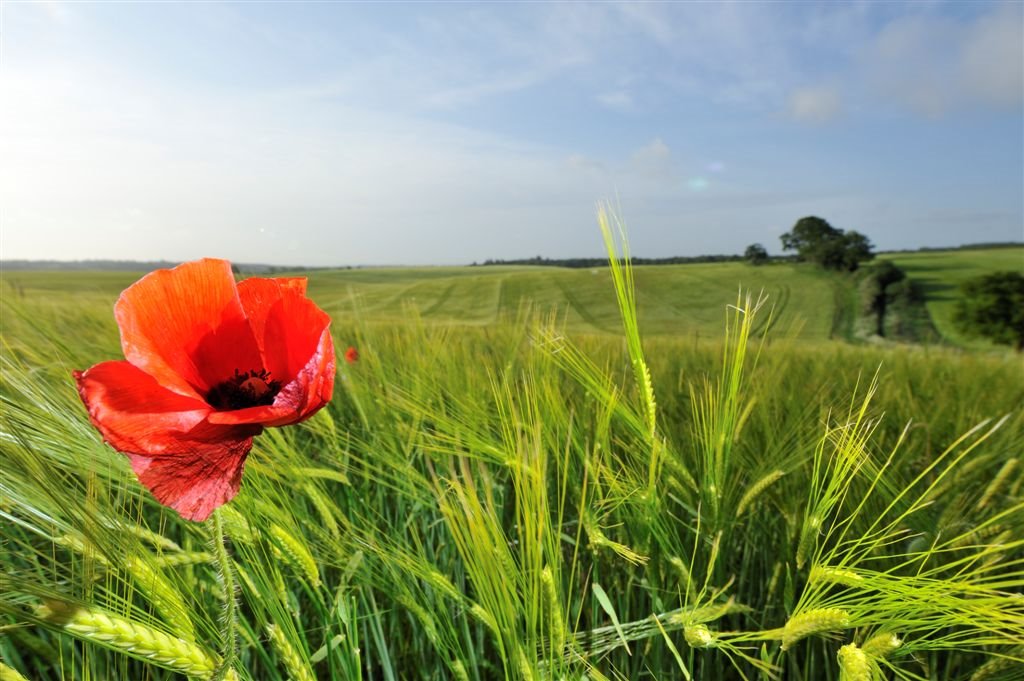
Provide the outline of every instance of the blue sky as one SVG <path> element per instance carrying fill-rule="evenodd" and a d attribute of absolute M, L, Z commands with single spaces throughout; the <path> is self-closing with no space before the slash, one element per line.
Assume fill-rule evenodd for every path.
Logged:
<path fill-rule="evenodd" d="M 0 248 L 3 258 L 189 259 L 209 255 L 247 262 L 318 265 L 467 263 L 491 258 L 596 256 L 602 254 L 594 207 L 598 200 L 614 199 L 622 209 L 634 254 L 647 257 L 739 252 L 755 241 L 777 253 L 780 235 L 803 215 L 821 215 L 838 228 L 860 230 L 882 249 L 1024 239 L 1024 4 L 971 2 L 517 3 L 28 3 L 0 2 Z"/>

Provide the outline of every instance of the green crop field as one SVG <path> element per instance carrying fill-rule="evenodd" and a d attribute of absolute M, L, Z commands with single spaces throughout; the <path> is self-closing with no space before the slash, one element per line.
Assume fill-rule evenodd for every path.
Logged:
<path fill-rule="evenodd" d="M 621 325 L 608 268 L 570 269 L 544 267 L 441 267 L 437 268 L 374 268 L 315 272 L 310 281 L 310 296 L 342 323 L 357 319 L 386 324 L 416 316 L 429 324 L 486 325 L 514 321 L 523 313 L 555 314 L 569 331 L 581 333 L 621 333 Z M 706 305 L 707 300 L 732 300 L 740 287 L 764 291 L 772 301 L 776 322 L 806 339 L 827 339 L 831 334 L 837 299 L 847 284 L 810 268 L 785 265 L 757 268 L 737 263 L 672 266 L 637 267 L 638 310 L 645 335 L 719 335 L 725 308 Z M 51 298 L 51 304 L 75 306 L 86 300 L 109 300 L 138 277 L 138 273 L 11 272 L 3 276 L 7 295 Z"/>
<path fill-rule="evenodd" d="M 335 313 L 379 320 L 402 319 L 413 313 L 430 323 L 483 324 L 514 320 L 527 309 L 540 313 L 556 313 L 564 322 L 568 330 L 581 333 L 621 333 L 621 325 L 615 299 L 609 296 L 611 278 L 607 268 L 573 269 L 542 267 L 482 267 L 427 270 L 359 270 L 325 273 L 314 280 L 310 293 Z M 704 301 L 732 299 L 740 286 L 764 290 L 774 303 L 777 321 L 786 327 L 799 323 L 801 337 L 820 339 L 830 337 L 837 291 L 843 285 L 814 270 L 790 265 L 756 268 L 737 263 L 668 266 L 648 266 L 635 269 L 641 330 L 648 335 L 718 335 L 723 321 L 723 310 L 706 305 Z"/>
<path fill-rule="evenodd" d="M 309 274 L 309 295 L 330 314 L 339 370 L 330 405 L 299 425 L 267 429 L 255 439 L 238 495 L 205 522 L 189 522 L 159 504 L 90 423 L 70 372 L 122 356 L 111 305 L 138 276 L 130 273 L 5 272 L 0 300 L 0 680 L 139 679 L 347 680 L 820 679 L 841 681 L 1018 679 L 1024 656 L 1024 361 L 1013 352 L 899 345 L 880 347 L 843 342 L 853 282 L 795 265 L 712 264 L 633 269 L 441 268 L 317 271 Z M 924 284 L 941 333 L 956 339 L 942 320 L 958 280 L 989 267 L 1012 268 L 1022 249 L 891 256 Z M 359 361 L 346 363 L 343 352 L 357 346 Z"/>
<path fill-rule="evenodd" d="M 926 305 L 935 326 L 943 337 L 956 344 L 985 348 L 985 343 L 964 337 L 953 325 L 953 313 L 960 286 L 966 280 L 995 271 L 1011 271 L 1024 272 L 1024 248 L 1006 248 L 927 252 L 883 255 L 882 258 L 890 260 L 906 272 L 909 277 L 921 283 L 927 296 Z"/>
<path fill-rule="evenodd" d="M 622 333 L 619 312 L 614 298 L 609 296 L 611 276 L 607 267 L 583 269 L 487 266 L 483 267 L 381 268 L 316 271 L 310 281 L 310 295 L 342 324 L 357 320 L 381 324 L 407 320 L 413 315 L 429 325 L 489 325 L 515 321 L 524 314 L 555 315 L 568 333 Z M 635 267 L 639 324 L 644 336 L 716 337 L 720 334 L 725 309 L 707 302 L 730 300 L 740 288 L 765 293 L 772 309 L 772 322 L 779 334 L 811 341 L 848 337 L 854 284 L 852 278 L 821 272 L 808 265 L 780 264 L 754 267 L 741 262 Z M 996 270 L 1024 270 L 1024 247 L 881 255 L 904 269 L 910 277 L 922 284 L 929 313 L 942 336 L 953 344 L 979 348 L 991 347 L 987 342 L 964 338 L 952 325 L 952 310 L 959 284 L 968 278 Z M 132 272 L 60 272 L 14 271 L 0 275 L 0 285 L 8 296 L 47 297 L 49 306 L 75 308 L 85 301 L 110 301 L 140 275 Z"/>

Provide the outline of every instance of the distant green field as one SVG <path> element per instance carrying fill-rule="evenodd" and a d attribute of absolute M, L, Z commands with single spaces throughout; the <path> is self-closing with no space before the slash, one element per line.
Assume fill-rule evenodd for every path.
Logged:
<path fill-rule="evenodd" d="M 375 268 L 310 272 L 310 295 L 343 326 L 351 322 L 392 323 L 418 317 L 428 324 L 481 326 L 516 320 L 523 312 L 559 316 L 568 331 L 579 334 L 620 333 L 621 325 L 608 268 L 572 269 L 518 266 L 514 267 L 453 267 Z M 643 266 L 635 269 L 640 327 L 645 336 L 717 337 L 723 325 L 725 306 L 736 300 L 737 290 L 764 291 L 773 310 L 773 324 L 780 334 L 811 341 L 848 337 L 855 296 L 853 280 L 802 265 L 778 264 L 756 267 L 741 263 L 712 263 L 668 266 Z M 928 308 L 942 336 L 955 344 L 983 348 L 988 344 L 963 338 L 952 326 L 951 315 L 959 284 L 967 278 L 998 269 L 1024 269 L 1024 248 L 884 255 L 924 285 Z M 46 298 L 53 307 L 77 307 L 89 301 L 113 300 L 140 275 L 130 272 L 11 272 L 2 274 L 4 294 Z"/>
<path fill-rule="evenodd" d="M 403 319 L 414 313 L 427 322 L 481 324 L 514 319 L 523 311 L 560 315 L 570 331 L 581 333 L 619 333 L 621 326 L 608 268 L 576 269 L 517 267 L 338 271 L 311 276 L 311 295 L 335 314 L 353 313 L 373 321 Z M 829 338 L 832 328 L 837 285 L 819 272 L 789 265 L 755 268 L 739 263 L 638 267 L 636 271 L 640 323 L 645 335 L 712 335 L 720 333 L 725 305 L 735 300 L 738 288 L 764 290 L 775 307 L 777 321 L 786 327 L 800 326 L 799 337 L 814 339 Z"/>
<path fill-rule="evenodd" d="M 891 261 L 907 272 L 908 276 L 921 284 L 926 294 L 926 305 L 936 328 L 942 336 L 954 344 L 985 348 L 986 343 L 967 338 L 957 330 L 952 321 L 955 303 L 959 296 L 959 287 L 965 280 L 996 271 L 1024 271 L 1024 248 L 999 248 L 997 249 L 942 251 L 933 252 L 886 254 L 880 257 Z"/>
<path fill-rule="evenodd" d="M 310 295 L 342 324 L 348 319 L 385 323 L 417 316 L 427 323 L 483 325 L 515 320 L 521 313 L 556 314 L 572 333 L 620 333 L 621 325 L 608 268 L 568 269 L 542 267 L 441 267 L 433 268 L 374 268 L 311 272 Z M 766 292 L 774 309 L 776 324 L 806 340 L 828 339 L 832 333 L 837 296 L 845 284 L 810 268 L 782 265 L 755 268 L 741 263 L 636 267 L 640 325 L 646 335 L 681 335 L 718 336 L 722 327 L 726 305 L 735 301 L 739 288 Z M 10 272 L 3 275 L 5 293 L 31 298 L 44 297 L 54 306 L 78 306 L 87 301 L 110 300 L 139 276 L 133 272 Z"/>

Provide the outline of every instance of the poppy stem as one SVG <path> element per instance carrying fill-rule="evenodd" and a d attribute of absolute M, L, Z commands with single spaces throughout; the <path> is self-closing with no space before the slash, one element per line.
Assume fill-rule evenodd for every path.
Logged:
<path fill-rule="evenodd" d="M 216 509 L 213 514 L 212 537 L 212 549 L 216 557 L 218 569 L 218 577 L 224 593 L 224 605 L 221 616 L 222 663 L 212 677 L 214 681 L 228 680 L 237 678 L 234 668 L 237 658 L 237 608 L 236 585 L 232 563 L 227 550 L 220 509 Z"/>

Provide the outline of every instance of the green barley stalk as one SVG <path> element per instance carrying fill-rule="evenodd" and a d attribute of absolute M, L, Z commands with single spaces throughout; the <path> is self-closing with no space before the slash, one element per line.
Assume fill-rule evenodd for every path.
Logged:
<path fill-rule="evenodd" d="M 747 353 L 758 315 L 767 300 L 763 293 L 756 298 L 741 291 L 737 295 L 736 303 L 727 310 L 726 329 L 720 375 L 714 380 L 706 376 L 700 386 L 691 385 L 690 390 L 694 440 L 699 449 L 704 492 L 703 501 L 709 512 L 709 531 L 715 532 L 731 521 L 732 507 L 726 508 L 726 496 L 733 494 L 736 458 L 733 451 L 754 403 L 745 399 L 745 378 L 757 363 L 760 351 L 748 362 Z M 751 487 L 747 503 L 774 481 L 771 473 Z M 736 508 L 745 508 L 742 499 Z"/>
<path fill-rule="evenodd" d="M 140 587 L 166 622 L 173 626 L 177 634 L 189 640 L 194 640 L 195 636 L 194 626 L 189 615 L 189 609 L 179 591 L 154 565 L 159 559 L 143 553 L 113 561 L 84 537 L 68 533 L 55 538 L 55 543 L 81 554 L 90 556 L 107 569 L 119 574 L 126 573 L 131 575 L 134 583 Z M 166 558 L 177 557 L 183 554 L 171 553 Z M 114 568 L 114 563 L 121 564 L 121 569 Z"/>
<path fill-rule="evenodd" d="M 663 443 L 658 434 L 657 417 L 657 405 L 650 371 L 644 355 L 639 328 L 634 277 L 624 222 L 606 203 L 598 206 L 598 221 L 603 236 L 623 326 L 626 335 L 627 347 L 636 382 L 639 388 L 642 410 L 650 452 L 647 479 L 647 494 L 652 503 L 656 498 L 656 485 L 660 472 Z"/>

